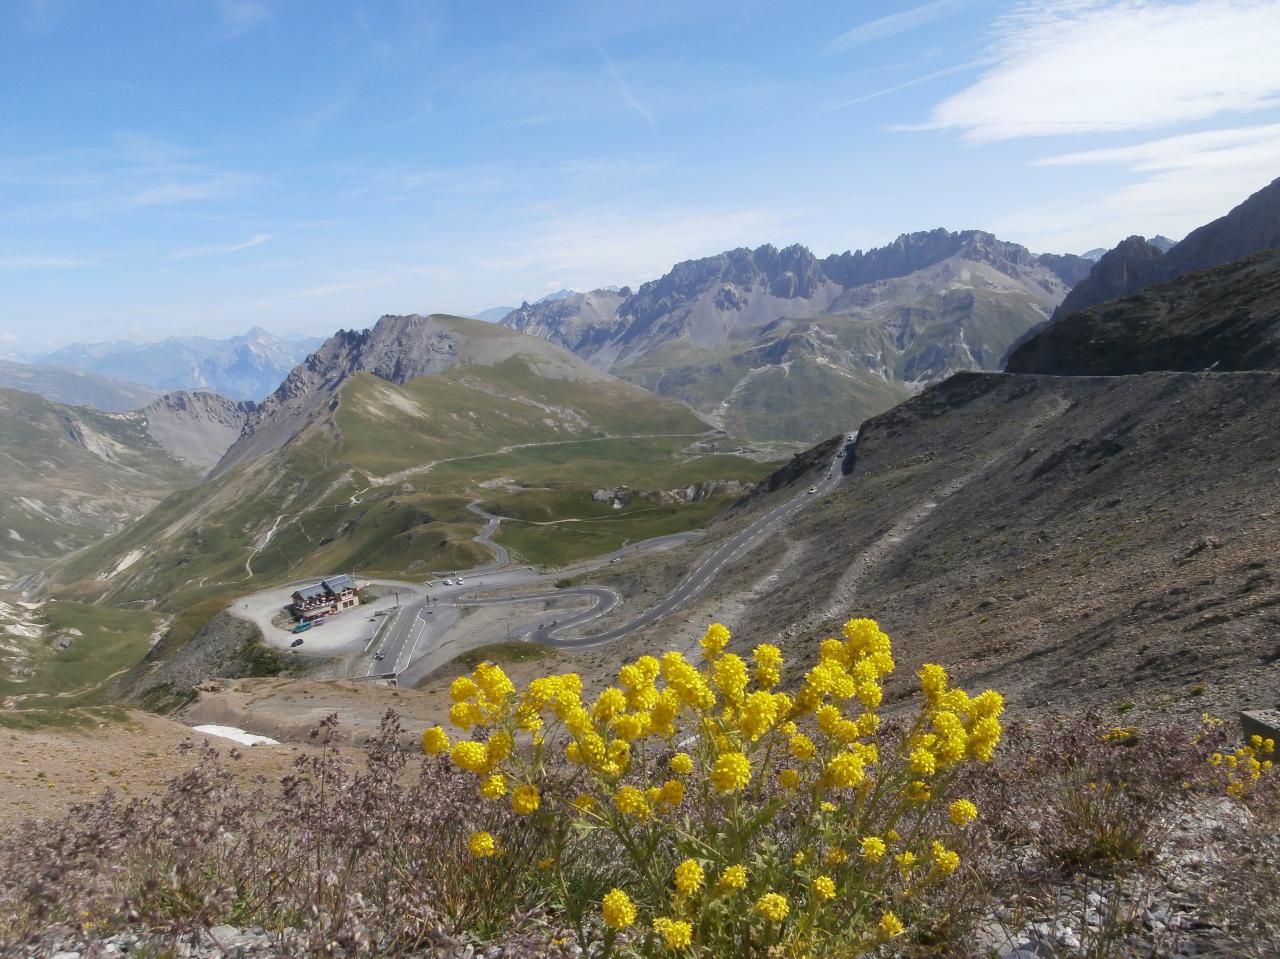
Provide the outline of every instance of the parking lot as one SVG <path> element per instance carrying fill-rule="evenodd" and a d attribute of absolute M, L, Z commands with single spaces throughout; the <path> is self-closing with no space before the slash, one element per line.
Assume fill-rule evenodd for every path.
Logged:
<path fill-rule="evenodd" d="M 322 624 L 297 635 L 274 624 L 273 620 L 290 604 L 292 591 L 302 584 L 316 581 L 310 579 L 270 589 L 237 600 L 229 609 L 234 615 L 254 622 L 261 631 L 265 642 L 274 648 L 286 650 L 293 648 L 296 653 L 304 655 L 329 655 L 362 649 L 371 641 L 385 615 L 395 607 L 397 589 L 401 605 L 422 596 L 423 590 L 400 583 L 361 580 L 361 586 L 373 586 L 375 592 L 385 593 L 374 601 L 324 618 Z M 291 647 L 291 643 L 300 637 L 304 642 L 297 647 Z"/>

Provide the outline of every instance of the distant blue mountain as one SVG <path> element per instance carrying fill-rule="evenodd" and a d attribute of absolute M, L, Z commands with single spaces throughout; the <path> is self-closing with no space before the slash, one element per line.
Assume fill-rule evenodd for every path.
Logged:
<path fill-rule="evenodd" d="M 324 341 L 318 337 L 287 339 L 276 336 L 260 328 L 253 328 L 243 335 L 224 339 L 200 337 L 175 337 L 159 342 L 76 343 L 32 359 L 40 364 L 77 369 L 162 390 L 209 390 L 235 400 L 261 400 L 275 390 L 292 369 Z"/>

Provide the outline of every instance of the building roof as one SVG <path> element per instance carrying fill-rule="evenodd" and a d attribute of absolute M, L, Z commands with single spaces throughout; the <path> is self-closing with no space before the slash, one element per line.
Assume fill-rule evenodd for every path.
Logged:
<path fill-rule="evenodd" d="M 344 574 L 323 580 L 322 585 L 332 593 L 337 594 L 345 590 L 356 590 L 356 583 L 352 576 Z"/>
<path fill-rule="evenodd" d="M 293 596 L 304 601 L 321 596 L 325 595 L 327 591 L 323 582 L 301 587 L 293 593 Z"/>

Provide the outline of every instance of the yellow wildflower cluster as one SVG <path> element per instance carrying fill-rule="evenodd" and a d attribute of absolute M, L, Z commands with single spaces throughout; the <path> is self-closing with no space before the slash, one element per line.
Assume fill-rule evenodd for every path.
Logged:
<path fill-rule="evenodd" d="M 1109 730 L 1101 736 L 1103 742 L 1112 743 L 1128 744 L 1136 741 L 1138 734 L 1136 727 L 1128 726 L 1130 727 L 1116 727 Z"/>
<path fill-rule="evenodd" d="M 942 881 L 962 865 L 955 839 L 979 814 L 972 801 L 947 796 L 952 771 L 965 762 L 988 762 L 1001 736 L 1002 696 L 990 690 L 973 697 L 951 685 L 942 666 L 926 665 L 918 675 L 924 704 L 906 736 L 881 741 L 879 713 L 885 677 L 895 669 L 889 637 L 871 619 L 850 619 L 838 638 L 821 641 L 817 662 L 785 692 L 786 661 L 779 646 L 761 643 L 746 657 L 730 652 L 731 632 L 718 623 L 705 630 L 697 664 L 678 652 L 642 656 L 619 667 L 616 682 L 589 699 L 577 674 L 544 675 L 519 690 L 496 664 L 485 663 L 451 685 L 450 721 L 467 736 L 454 743 L 440 726 L 423 733 L 424 752 L 448 755 L 456 767 L 476 777 L 479 797 L 535 819 L 556 842 L 546 872 L 561 874 L 577 859 L 570 845 L 605 830 L 625 860 L 597 914 L 611 934 L 639 926 L 616 943 L 655 942 L 670 951 L 719 947 L 759 938 L 818 956 L 828 943 L 868 947 L 904 932 L 905 924 L 889 906 L 910 912 L 927 886 Z M 478 859 L 504 855 L 492 834 L 475 833 L 468 848 Z M 930 803 L 951 800 L 936 817 L 926 815 Z"/>
<path fill-rule="evenodd" d="M 1274 767 L 1275 740 L 1254 734 L 1247 745 L 1239 747 L 1230 753 L 1215 752 L 1210 756 L 1211 780 L 1229 795 L 1239 799 Z"/>

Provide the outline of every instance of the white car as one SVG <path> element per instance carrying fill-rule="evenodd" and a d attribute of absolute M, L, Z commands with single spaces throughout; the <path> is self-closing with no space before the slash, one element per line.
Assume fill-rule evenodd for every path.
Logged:
<path fill-rule="evenodd" d="M 819 491 L 817 486 L 809 487 L 808 494 L 815 494 Z"/>
<path fill-rule="evenodd" d="M 459 586 L 464 585 L 463 580 L 459 578 L 454 581 L 454 585 L 455 585 Z"/>

